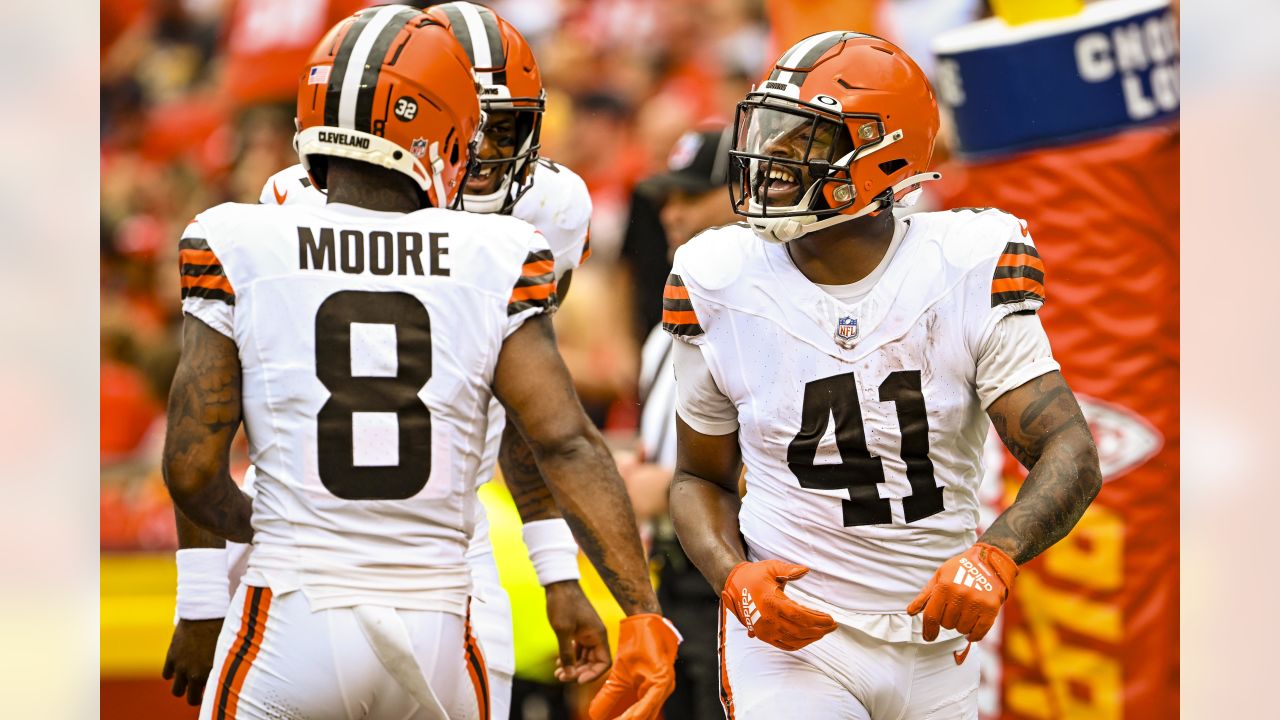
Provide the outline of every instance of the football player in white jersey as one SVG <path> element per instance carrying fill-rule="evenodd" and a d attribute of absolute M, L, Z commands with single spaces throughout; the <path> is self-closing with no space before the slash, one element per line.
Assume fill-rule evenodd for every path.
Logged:
<path fill-rule="evenodd" d="M 980 641 L 997 616 L 1019 567 L 1068 533 L 1101 487 L 1096 449 L 1076 400 L 1058 370 L 1036 312 L 1044 301 L 1044 270 L 1024 221 L 990 208 L 894 216 L 894 207 L 927 179 L 938 119 L 935 97 L 924 74 L 902 50 L 875 36 L 836 31 L 811 36 L 789 49 L 738 107 L 730 170 L 732 203 L 747 222 L 706 231 L 677 251 L 664 298 L 664 326 L 676 339 L 673 350 L 678 390 L 677 469 L 670 503 L 681 544 L 722 598 L 722 699 L 730 718 L 976 719 L 977 663 L 963 664 L 968 642 Z M 982 447 L 990 421 L 1030 473 L 1016 500 L 979 539 L 976 534 Z M 744 465 L 746 493 L 740 500 L 737 480 Z"/>
<path fill-rule="evenodd" d="M 589 256 L 590 196 L 583 180 L 569 169 L 538 156 L 541 119 L 546 100 L 538 65 L 527 42 L 512 25 L 488 9 L 462 1 L 430 8 L 427 13 L 450 29 L 467 52 L 480 81 L 480 103 L 487 117 L 477 163 L 479 177 L 469 177 L 462 191 L 461 208 L 476 212 L 510 214 L 537 227 L 549 243 L 554 259 L 558 296 L 563 302 L 574 269 Z M 526 443 L 506 421 L 505 411 L 497 400 L 491 402 L 489 427 L 478 478 L 491 478 L 501 450 L 504 475 L 524 522 L 523 535 L 547 598 L 548 616 L 561 644 L 559 678 L 589 683 L 606 670 L 610 662 L 605 628 L 578 585 L 577 545 L 539 473 Z M 242 563 L 240 547 L 229 554 L 233 577 L 229 587 L 217 581 L 229 564 L 225 552 L 179 544 L 179 615 L 165 675 L 174 677 L 175 695 L 186 690 L 193 705 L 213 663 L 216 632 Z M 473 579 L 472 624 L 488 667 L 490 708 L 494 717 L 508 716 L 515 663 L 510 601 L 500 582 L 483 505 L 476 503 L 476 527 L 467 552 Z M 276 173 L 262 186 L 261 203 L 325 205 L 325 194 L 314 187 L 306 169 L 300 163 Z M 192 535 L 179 519 L 184 540 Z"/>
<path fill-rule="evenodd" d="M 624 611 L 617 661 L 601 694 L 609 709 L 650 718 L 669 692 L 678 633 L 659 615 L 623 486 L 601 439 L 577 402 L 546 316 L 556 307 L 554 261 L 543 236 L 522 220 L 449 211 L 463 185 L 482 119 L 468 55 L 445 25 L 406 5 L 367 9 L 336 25 L 314 50 L 299 85 L 297 150 L 314 184 L 329 191 L 324 207 L 223 205 L 197 215 L 179 243 L 185 322 L 183 352 L 171 394 L 163 470 L 177 509 L 207 532 L 254 546 L 232 605 L 242 612 L 224 622 L 200 717 L 489 717 L 484 662 L 467 625 L 471 575 L 466 559 L 490 400 L 497 396 L 530 443 L 542 472 Z M 257 478 L 252 501 L 227 473 L 230 443 L 243 416 Z"/>

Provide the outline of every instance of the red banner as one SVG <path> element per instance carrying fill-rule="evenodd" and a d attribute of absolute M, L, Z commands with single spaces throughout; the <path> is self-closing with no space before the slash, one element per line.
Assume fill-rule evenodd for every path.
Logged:
<path fill-rule="evenodd" d="M 1041 314 L 1065 377 L 1081 398 L 1099 447 L 1105 479 L 1103 490 L 1076 530 L 1022 570 L 1005 612 L 1001 717 L 1011 719 L 1153 720 L 1177 717 L 1179 642 L 1179 142 L 1176 127 L 1132 131 L 1100 141 L 1032 152 L 998 161 L 944 169 L 945 206 L 995 206 L 1026 219 L 1047 268 L 1048 301 Z M 1008 477 L 1006 503 L 1016 494 L 1018 478 Z"/>

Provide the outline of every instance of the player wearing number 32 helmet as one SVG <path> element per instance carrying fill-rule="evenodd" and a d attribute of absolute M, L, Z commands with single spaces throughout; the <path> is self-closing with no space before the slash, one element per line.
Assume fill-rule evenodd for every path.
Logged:
<path fill-rule="evenodd" d="M 473 581 L 466 558 L 492 398 L 500 400 L 529 442 L 547 484 L 568 508 L 626 613 L 619 661 L 608 681 L 622 698 L 667 693 L 678 635 L 660 617 L 624 488 L 602 440 L 582 411 L 554 342 L 548 315 L 556 307 L 554 259 L 543 235 L 521 219 L 454 211 L 480 138 L 482 115 L 467 51 L 442 21 L 408 6 L 388 5 L 365 9 L 335 26 L 316 47 L 299 81 L 297 149 L 312 184 L 328 193 L 326 205 L 220 205 L 196 216 L 179 243 L 185 325 L 182 356 L 171 393 L 163 470 L 175 505 L 197 530 L 253 546 L 222 630 L 201 708 L 201 718 L 335 717 L 488 718 L 486 667 L 466 622 Z M 257 477 L 252 500 L 237 488 L 227 471 L 232 437 L 243 420 Z M 637 660 L 621 663 L 629 645 Z"/>
<path fill-rule="evenodd" d="M 901 49 L 875 36 L 836 31 L 810 36 L 786 51 L 738 107 L 730 165 L 731 199 L 745 223 L 707 230 L 678 250 L 664 296 L 664 327 L 675 337 L 678 459 L 671 501 L 678 536 L 693 561 L 723 597 L 721 693 L 729 717 L 898 718 L 912 720 L 977 717 L 978 663 L 963 663 L 968 646 L 989 632 L 1018 569 L 1068 532 L 1101 487 L 1096 450 L 1075 398 L 1061 376 L 1036 313 L 1045 301 L 1046 273 L 1025 222 L 993 208 L 909 214 L 898 211 L 927 179 L 939 119 L 933 92 L 921 70 Z M 978 539 L 976 494 L 983 442 L 990 421 L 1030 473 L 1015 503 Z M 744 464 L 746 495 L 738 499 L 738 472 Z"/>

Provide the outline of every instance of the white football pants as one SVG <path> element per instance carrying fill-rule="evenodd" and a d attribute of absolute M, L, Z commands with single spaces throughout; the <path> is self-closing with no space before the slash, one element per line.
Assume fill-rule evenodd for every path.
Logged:
<path fill-rule="evenodd" d="M 964 637 L 932 643 L 889 643 L 842 625 L 835 631 L 798 651 L 787 652 L 748 635 L 739 620 L 721 607 L 721 699 L 730 720 L 797 718 L 831 720 L 978 720 L 977 695 L 980 664 L 974 656 L 958 666 L 952 653 L 966 648 Z"/>

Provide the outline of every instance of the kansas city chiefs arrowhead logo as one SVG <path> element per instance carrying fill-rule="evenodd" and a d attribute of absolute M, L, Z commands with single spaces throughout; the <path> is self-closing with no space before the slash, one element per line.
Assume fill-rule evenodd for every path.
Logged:
<path fill-rule="evenodd" d="M 1077 397 L 1095 440 L 1098 450 L 1100 465 L 1104 481 L 1113 480 L 1144 464 L 1159 452 L 1163 445 L 1163 437 L 1155 427 L 1139 414 L 1127 408 L 1077 393 Z"/>

